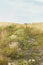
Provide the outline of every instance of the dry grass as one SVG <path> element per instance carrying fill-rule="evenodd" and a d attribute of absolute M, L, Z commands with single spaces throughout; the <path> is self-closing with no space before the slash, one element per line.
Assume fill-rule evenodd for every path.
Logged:
<path fill-rule="evenodd" d="M 43 31 L 43 23 L 33 23 L 31 24 L 27 24 L 27 26 L 32 27 L 39 30 Z M 8 26 L 13 24 L 18 26 L 16 27 L 24 26 L 25 28 L 25 25 L 23 24 L 19 24 L 12 22 L 0 22 L 0 26 Z"/>

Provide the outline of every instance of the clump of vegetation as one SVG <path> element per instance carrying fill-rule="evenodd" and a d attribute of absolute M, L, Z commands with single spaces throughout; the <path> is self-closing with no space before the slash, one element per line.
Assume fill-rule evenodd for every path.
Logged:
<path fill-rule="evenodd" d="M 28 27 L 26 23 L 24 26 L 20 26 L 18 27 L 15 25 L 11 25 L 4 27 L 0 27 L 0 65 L 8 65 L 8 63 L 11 59 L 12 62 L 18 61 L 17 62 L 17 64 L 20 65 L 38 65 L 42 63 L 43 61 L 43 31 L 41 34 L 38 30 L 37 32 L 37 28 L 35 31 L 34 27 L 29 26 Z M 14 60 L 15 60 L 16 61 L 14 61 Z"/>
<path fill-rule="evenodd" d="M 7 57 L 5 57 L 2 55 L 0 55 L 0 65 L 8 65 L 8 61 Z"/>

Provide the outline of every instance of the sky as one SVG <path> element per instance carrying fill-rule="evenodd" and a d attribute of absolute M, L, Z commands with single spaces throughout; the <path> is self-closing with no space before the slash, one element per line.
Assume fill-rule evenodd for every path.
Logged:
<path fill-rule="evenodd" d="M 9 22 L 22 23 L 34 23 L 32 22 L 36 23 L 39 22 L 43 22 L 43 0 L 0 0 L 0 22 Z"/>

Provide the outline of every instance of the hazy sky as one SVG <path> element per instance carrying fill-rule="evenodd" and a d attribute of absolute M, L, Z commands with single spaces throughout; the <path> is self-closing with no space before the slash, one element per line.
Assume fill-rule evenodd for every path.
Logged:
<path fill-rule="evenodd" d="M 26 23 L 37 22 L 43 22 L 43 0 L 0 0 L 0 22 L 12 22 L 21 23 L 25 23 L 28 22 Z"/>

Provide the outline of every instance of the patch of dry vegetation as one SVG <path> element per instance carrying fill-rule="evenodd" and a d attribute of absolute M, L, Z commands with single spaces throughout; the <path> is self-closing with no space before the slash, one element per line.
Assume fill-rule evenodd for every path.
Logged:
<path fill-rule="evenodd" d="M 8 63 L 12 63 L 12 64 L 16 62 L 18 62 L 15 64 L 20 65 L 38 65 L 42 63 L 43 61 L 43 23 L 39 23 L 25 24 L 27 23 L 23 24 L 10 23 L 6 22 L 0 22 L 0 65 L 8 65 Z"/>

